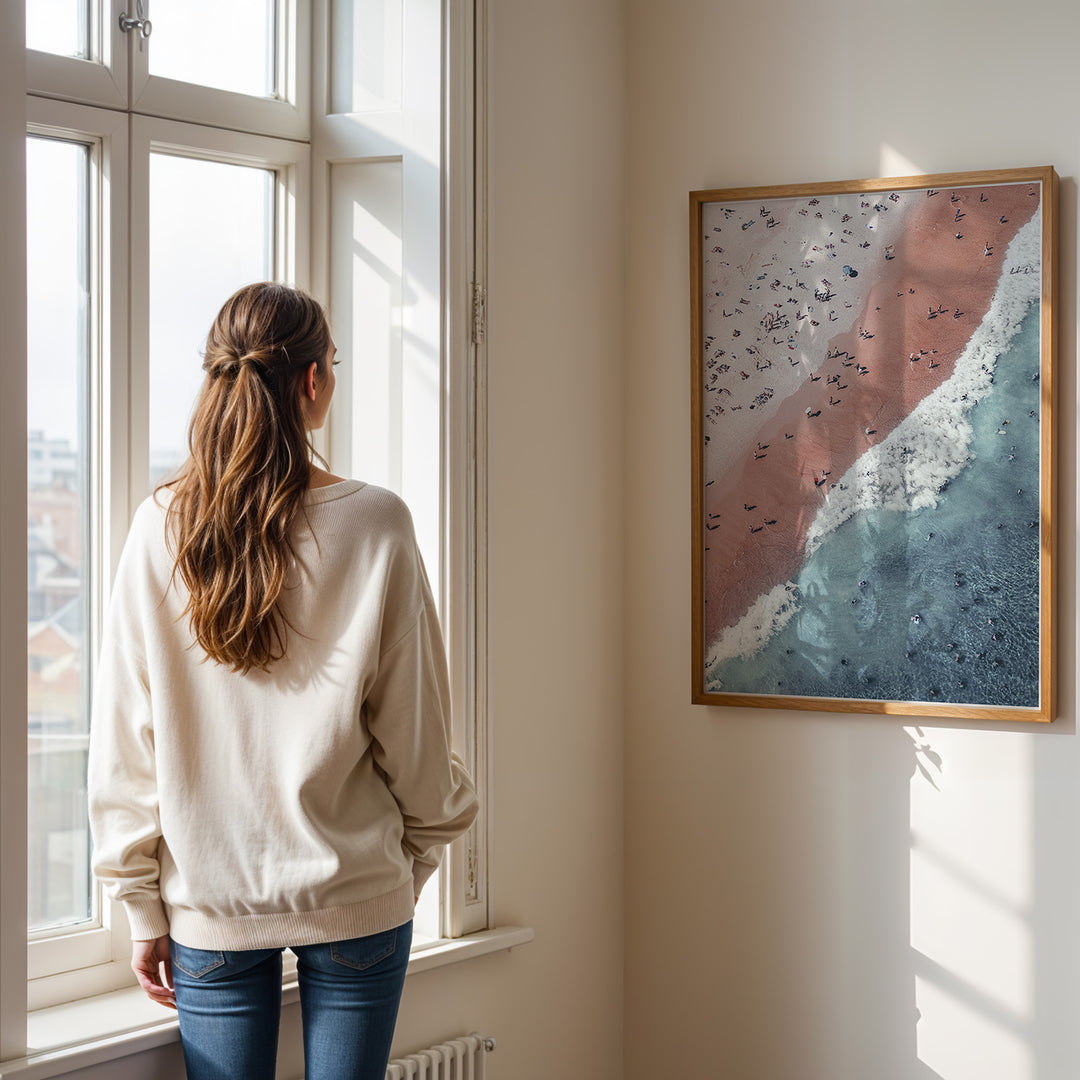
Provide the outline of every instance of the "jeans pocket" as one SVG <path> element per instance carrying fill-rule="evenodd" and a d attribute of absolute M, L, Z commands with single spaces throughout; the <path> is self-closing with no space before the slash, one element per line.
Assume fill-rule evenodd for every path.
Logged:
<path fill-rule="evenodd" d="M 372 935 L 330 943 L 330 958 L 336 963 L 353 970 L 360 971 L 367 969 L 393 955 L 397 947 L 398 927 L 390 930 Z"/>
<path fill-rule="evenodd" d="M 171 959 L 173 966 L 193 978 L 199 979 L 225 965 L 225 958 L 222 951 L 210 951 L 197 949 L 185 946 L 173 941 L 170 945 Z"/>

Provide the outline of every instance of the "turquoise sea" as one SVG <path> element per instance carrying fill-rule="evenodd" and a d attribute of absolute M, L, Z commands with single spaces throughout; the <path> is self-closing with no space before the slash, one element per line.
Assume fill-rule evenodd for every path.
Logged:
<path fill-rule="evenodd" d="M 1003 705 L 1029 707 L 1039 705 L 1039 308 L 1034 304 L 994 369 L 994 385 L 967 414 L 974 430 L 971 461 L 940 495 L 937 507 L 914 512 L 868 511 L 855 515 L 828 536 L 796 578 L 798 611 L 753 657 L 721 661 L 711 672 L 707 689 L 741 693 Z"/>

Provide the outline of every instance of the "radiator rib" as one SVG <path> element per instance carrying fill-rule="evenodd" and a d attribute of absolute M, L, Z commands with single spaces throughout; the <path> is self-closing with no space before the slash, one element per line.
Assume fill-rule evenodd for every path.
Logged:
<path fill-rule="evenodd" d="M 391 1061 L 386 1071 L 386 1080 L 485 1080 L 486 1075 L 485 1064 L 486 1054 L 496 1049 L 495 1039 L 473 1033 Z"/>

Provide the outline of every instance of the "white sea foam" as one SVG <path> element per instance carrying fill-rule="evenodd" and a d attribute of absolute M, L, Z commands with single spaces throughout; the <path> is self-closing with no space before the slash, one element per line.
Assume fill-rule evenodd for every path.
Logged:
<path fill-rule="evenodd" d="M 992 387 L 992 374 L 998 357 L 1003 354 L 1018 330 L 1026 311 L 1040 296 L 1041 215 L 1037 215 L 1021 228 L 1010 244 L 990 309 L 964 348 L 951 378 L 920 402 L 886 439 L 863 454 L 831 490 L 807 533 L 806 557 L 817 549 L 825 537 L 860 510 L 891 509 L 908 512 L 936 506 L 943 486 L 960 473 L 970 459 L 969 444 L 974 433 L 967 414 Z"/>
<path fill-rule="evenodd" d="M 788 582 L 776 586 L 758 598 L 747 612 L 737 623 L 723 631 L 718 640 L 713 643 L 706 660 L 706 673 L 717 662 L 737 657 L 750 657 L 755 653 L 793 617 L 797 607 L 794 583 Z M 717 690 L 716 679 L 710 679 L 710 689 Z"/>

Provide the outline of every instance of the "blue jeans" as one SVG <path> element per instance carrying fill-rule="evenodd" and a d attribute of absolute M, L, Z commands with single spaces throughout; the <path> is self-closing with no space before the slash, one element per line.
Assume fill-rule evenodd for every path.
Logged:
<path fill-rule="evenodd" d="M 412 934 L 411 921 L 395 929 L 361 938 L 318 945 L 292 947 L 297 957 L 305 1058 L 305 1080 L 384 1080 L 397 1013 L 405 979 Z M 170 952 L 187 1080 L 274 1080 L 281 1005 L 282 949 L 215 951 L 195 950 L 172 941 Z"/>

